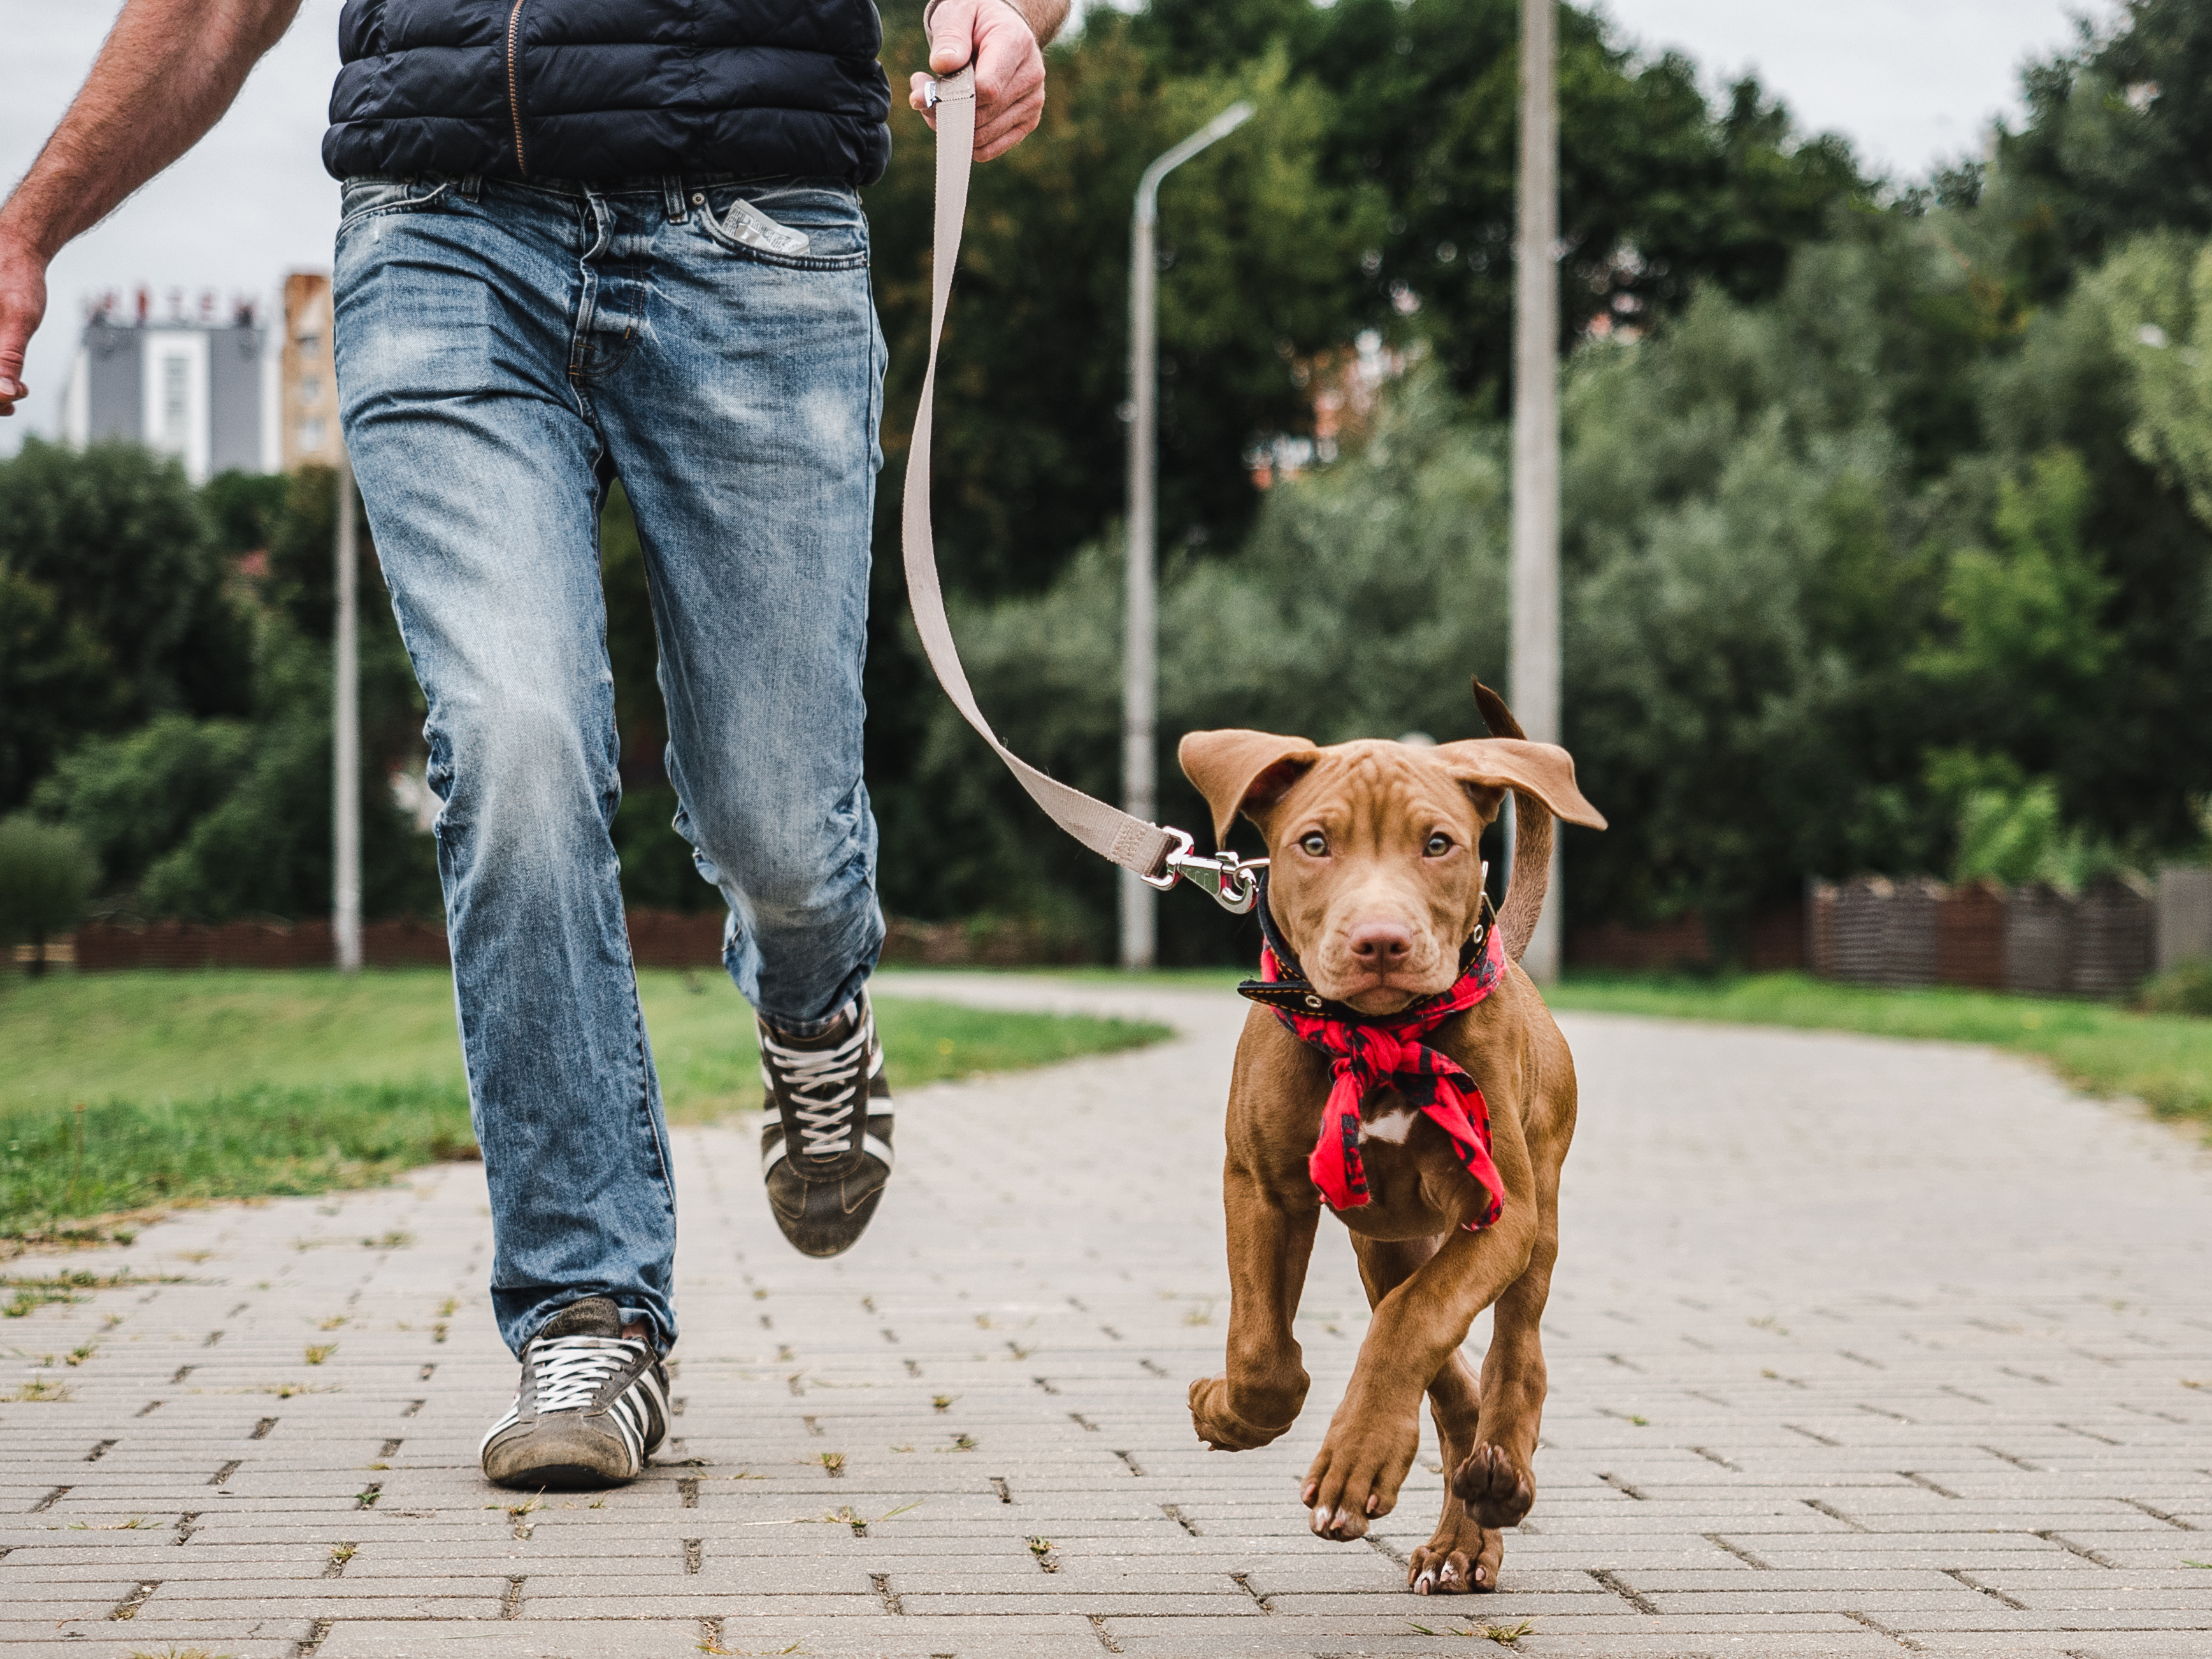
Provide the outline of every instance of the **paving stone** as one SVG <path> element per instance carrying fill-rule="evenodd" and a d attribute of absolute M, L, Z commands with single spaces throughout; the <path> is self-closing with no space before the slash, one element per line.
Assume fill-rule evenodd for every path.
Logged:
<path fill-rule="evenodd" d="M 1534 1626 L 1516 1650 L 1549 1659 L 1855 1659 L 1911 1652 L 2031 1659 L 2199 1659 L 2211 1643 L 2212 1550 L 2212 1154 L 2127 1103 L 2081 1100 L 2030 1063 L 1964 1047 L 1569 1015 L 1583 1093 L 1546 1341 L 1552 1383 L 1530 1523 L 1509 1536 L 1500 1594 L 1420 1599 L 1404 1592 L 1404 1556 L 1426 1540 L 1444 1484 L 1431 1438 L 1369 1542 L 1314 1539 L 1295 1493 L 1366 1334 L 1364 1300 L 1336 1228 L 1326 1223 L 1297 1324 L 1314 1382 L 1306 1418 L 1275 1447 L 1237 1456 L 1207 1452 L 1190 1436 L 1183 1391 L 1219 1367 L 1228 1308 L 1218 1176 L 1220 1108 L 1243 1007 L 1231 997 L 1072 981 L 892 974 L 883 993 L 1145 1015 L 1177 1027 L 1172 1043 L 1028 1075 L 931 1086 L 902 1097 L 898 1179 L 866 1241 L 828 1263 L 790 1254 L 764 1212 L 750 1123 L 675 1132 L 682 1236 L 673 1441 L 644 1480 L 605 1496 L 498 1492 L 476 1473 L 476 1439 L 514 1386 L 483 1289 L 489 1238 L 480 1169 L 446 1164 L 375 1192 L 186 1211 L 98 1258 L 99 1269 L 175 1282 L 118 1286 L 11 1321 L 0 1395 L 35 1380 L 68 1397 L 0 1403 L 0 1650 L 369 1659 L 627 1659 L 799 1649 L 826 1659 L 1057 1659 L 1115 1651 L 1164 1659 L 1489 1652 L 1488 1627 Z M 73 1255 L 21 1258 L 10 1273 L 88 1265 Z"/>

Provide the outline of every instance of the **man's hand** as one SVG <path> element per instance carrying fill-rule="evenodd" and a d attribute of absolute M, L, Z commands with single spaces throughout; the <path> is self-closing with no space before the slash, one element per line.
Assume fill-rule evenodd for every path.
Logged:
<path fill-rule="evenodd" d="M 928 15 L 931 74 L 916 73 L 911 77 L 910 107 L 922 112 L 933 130 L 937 121 L 925 94 L 933 75 L 950 75 L 973 62 L 975 70 L 976 114 L 974 158 L 980 162 L 994 159 L 1016 145 L 1038 125 L 1045 98 L 1045 71 L 1042 49 L 1058 32 L 1068 12 L 1067 0 L 937 0 Z"/>
<path fill-rule="evenodd" d="M 0 418 L 13 415 L 15 402 L 28 395 L 21 378 L 27 342 L 43 318 L 46 300 L 46 259 L 0 237 Z"/>
<path fill-rule="evenodd" d="M 47 265 L 64 244 L 92 226 L 202 137 L 225 112 L 255 62 L 282 37 L 301 0 L 127 0 L 82 88 L 21 184 L 0 207 L 0 417 L 27 394 L 20 380 L 26 349 L 46 310 Z"/>

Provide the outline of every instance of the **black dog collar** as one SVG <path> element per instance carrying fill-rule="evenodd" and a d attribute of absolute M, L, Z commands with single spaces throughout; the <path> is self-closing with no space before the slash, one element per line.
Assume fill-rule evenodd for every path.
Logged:
<path fill-rule="evenodd" d="M 1386 1025 L 1416 1018 L 1435 997 L 1421 999 L 1395 1014 L 1382 1017 L 1365 1014 L 1344 1003 L 1323 997 L 1313 987 L 1278 927 L 1268 904 L 1267 871 L 1263 867 L 1258 874 L 1258 896 L 1255 909 L 1267 951 L 1273 955 L 1280 976 L 1273 980 L 1248 978 L 1238 983 L 1238 994 L 1261 1005 L 1306 1016 L 1362 1025 Z M 1486 890 L 1478 924 L 1461 950 L 1455 981 L 1466 976 L 1476 964 L 1495 922 L 1494 910 Z"/>

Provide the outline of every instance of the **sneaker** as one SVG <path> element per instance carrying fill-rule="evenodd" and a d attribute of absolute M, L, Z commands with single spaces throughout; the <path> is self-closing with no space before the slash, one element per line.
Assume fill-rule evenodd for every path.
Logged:
<path fill-rule="evenodd" d="M 865 990 L 845 1006 L 830 1029 L 816 1037 L 795 1037 L 781 1032 L 764 1019 L 758 1021 L 763 1077 L 767 1092 L 762 1134 L 763 1165 L 771 1209 L 786 1237 L 801 1253 L 823 1258 L 842 1253 L 859 1239 L 877 1208 L 892 1167 L 893 1108 L 869 1000 Z"/>
<path fill-rule="evenodd" d="M 517 1396 L 508 1410 L 488 1431 L 479 1449 L 484 1474 L 495 1484 L 514 1488 L 577 1490 L 617 1486 L 635 1479 L 667 1436 L 668 1376 L 665 1363 L 648 1341 L 623 1337 L 620 1311 L 611 1298 L 592 1296 L 563 1309 L 524 1347 Z"/>

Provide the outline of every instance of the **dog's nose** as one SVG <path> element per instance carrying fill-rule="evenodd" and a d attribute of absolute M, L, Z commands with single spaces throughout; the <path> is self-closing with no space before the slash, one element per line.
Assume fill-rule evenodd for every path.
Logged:
<path fill-rule="evenodd" d="M 1410 954 L 1413 942 L 1407 928 L 1395 922 L 1370 921 L 1353 925 L 1347 941 L 1351 953 L 1363 966 L 1387 969 L 1401 965 Z"/>

